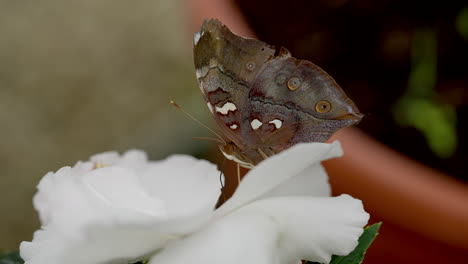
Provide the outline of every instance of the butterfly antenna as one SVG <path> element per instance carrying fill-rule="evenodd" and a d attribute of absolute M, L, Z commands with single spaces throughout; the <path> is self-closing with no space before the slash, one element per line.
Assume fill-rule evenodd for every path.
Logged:
<path fill-rule="evenodd" d="M 221 169 L 219 177 L 220 184 L 221 186 L 220 191 L 221 189 L 221 193 L 215 206 L 215 208 L 218 208 L 226 201 L 225 190 L 224 191 L 225 186 L 223 182 L 223 172 L 226 159 L 224 156 L 221 166 Z"/>
<path fill-rule="evenodd" d="M 226 141 L 217 133 L 211 129 L 207 126 L 202 123 L 197 119 L 187 112 L 181 107 L 178 104 L 171 100 L 170 103 L 175 107 L 181 111 L 191 119 L 193 120 L 203 127 L 204 127 L 210 131 L 214 134 L 219 138 L 219 142 L 221 142 L 224 144 L 226 144 Z"/>
<path fill-rule="evenodd" d="M 194 137 L 191 139 L 202 140 L 208 140 L 215 141 L 219 143 L 225 144 L 226 143 L 220 140 L 215 138 L 199 137 Z"/>

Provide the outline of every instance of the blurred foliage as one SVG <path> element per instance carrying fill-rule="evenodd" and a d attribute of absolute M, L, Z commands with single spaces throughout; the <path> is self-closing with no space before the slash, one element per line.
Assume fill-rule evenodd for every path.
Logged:
<path fill-rule="evenodd" d="M 394 111 L 395 117 L 400 124 L 413 126 L 423 133 L 429 145 L 436 154 L 443 158 L 450 157 L 455 152 L 457 145 L 457 136 L 455 128 L 456 124 L 456 115 L 453 107 L 447 104 L 438 103 L 428 99 L 408 96 L 400 99 L 395 106 L 395 110 Z"/>
<path fill-rule="evenodd" d="M 459 34 L 462 35 L 468 42 L 468 6 L 467 6 L 460 11 L 456 19 L 456 27 Z"/>
<path fill-rule="evenodd" d="M 0 255 L 0 264 L 23 264 L 24 262 L 21 257 L 20 258 L 19 252 L 11 252 L 11 253 Z"/>
<path fill-rule="evenodd" d="M 437 47 L 435 32 L 429 29 L 421 30 L 415 32 L 413 37 L 412 54 L 412 68 L 409 76 L 407 92 L 396 102 L 393 111 L 394 117 L 400 125 L 407 126 L 411 126 L 419 130 L 425 137 L 429 146 L 435 154 L 443 158 L 447 158 L 453 155 L 457 147 L 456 114 L 454 107 L 448 104 L 443 103 L 437 100 L 437 95 L 435 91 L 437 74 Z"/>

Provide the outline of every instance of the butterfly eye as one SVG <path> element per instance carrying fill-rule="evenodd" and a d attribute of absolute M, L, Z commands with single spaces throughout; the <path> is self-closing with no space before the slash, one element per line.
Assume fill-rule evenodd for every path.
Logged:
<path fill-rule="evenodd" d="M 287 85 L 288 85 L 288 89 L 292 91 L 297 89 L 300 85 L 301 83 L 299 78 L 297 77 L 293 77 L 289 79 Z"/>
<path fill-rule="evenodd" d="M 331 105 L 328 101 L 322 100 L 315 105 L 315 110 L 319 113 L 326 113 L 330 111 L 331 109 Z"/>

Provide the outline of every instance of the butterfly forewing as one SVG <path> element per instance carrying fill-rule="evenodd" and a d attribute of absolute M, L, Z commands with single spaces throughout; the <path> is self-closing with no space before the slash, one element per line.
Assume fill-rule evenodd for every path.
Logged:
<path fill-rule="evenodd" d="M 262 42 L 253 39 L 249 39 L 236 36 L 225 26 L 216 20 L 206 20 L 202 26 L 201 31 L 195 34 L 194 43 L 194 59 L 197 77 L 203 94 L 209 108 L 224 134 L 238 146 L 243 148 L 251 142 L 255 141 L 253 133 L 250 137 L 245 129 L 250 112 L 250 106 L 248 100 L 248 94 L 251 86 L 263 64 L 274 55 L 274 49 Z"/>

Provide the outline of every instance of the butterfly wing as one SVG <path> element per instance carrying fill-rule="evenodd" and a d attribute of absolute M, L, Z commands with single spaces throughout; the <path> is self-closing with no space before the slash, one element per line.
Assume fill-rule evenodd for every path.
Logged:
<path fill-rule="evenodd" d="M 252 115 L 263 123 L 255 132 L 263 143 L 263 148 L 270 148 L 275 154 L 295 144 L 302 142 L 323 142 L 329 139 L 332 134 L 340 129 L 354 124 L 360 121 L 362 116 L 357 108 L 333 79 L 322 69 L 311 62 L 290 57 L 286 59 L 273 59 L 269 61 L 258 75 L 251 89 L 249 97 L 252 107 Z"/>
<path fill-rule="evenodd" d="M 200 32 L 194 34 L 194 59 L 196 74 L 202 93 L 215 120 L 225 135 L 239 147 L 244 148 L 256 139 L 245 130 L 245 119 L 249 117 L 250 109 L 248 98 L 250 88 L 264 63 L 274 56 L 275 50 L 270 46 L 257 40 L 239 37 L 234 34 L 218 20 L 212 19 L 204 21 Z"/>
<path fill-rule="evenodd" d="M 204 22 L 200 32 L 196 33 L 194 39 L 194 60 L 200 88 L 210 110 L 223 132 L 234 144 L 229 145 L 231 154 L 237 154 L 238 159 L 254 164 L 299 142 L 324 142 L 338 129 L 357 123 L 362 117 L 355 105 L 331 77 L 320 68 L 311 62 L 293 58 L 285 48 L 277 49 L 261 41 L 241 37 L 234 34 L 217 20 L 210 19 Z"/>

